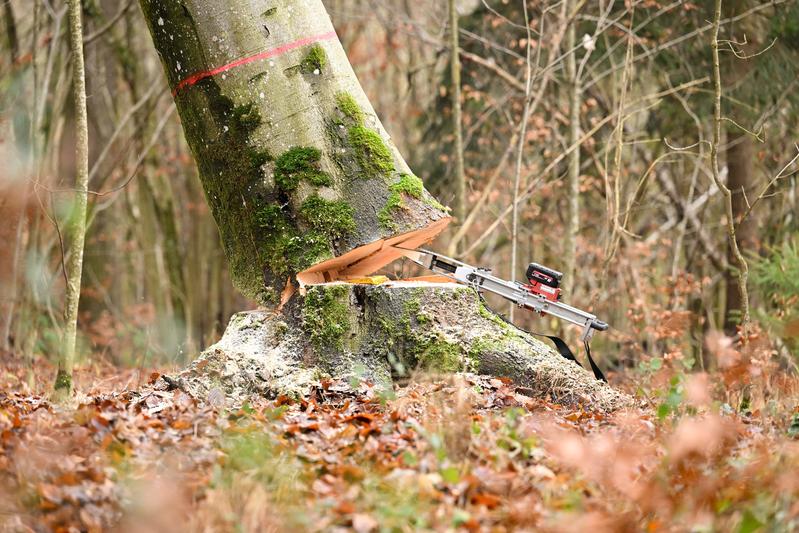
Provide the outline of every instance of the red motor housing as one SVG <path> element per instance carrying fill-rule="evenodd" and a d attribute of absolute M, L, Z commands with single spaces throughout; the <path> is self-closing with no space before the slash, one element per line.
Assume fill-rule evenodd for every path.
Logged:
<path fill-rule="evenodd" d="M 525 288 L 534 294 L 539 295 L 550 301 L 559 301 L 561 293 L 561 288 L 553 288 L 543 284 L 539 283 L 533 283 L 529 285 L 525 285 Z"/>
<path fill-rule="evenodd" d="M 564 274 L 544 266 L 537 263 L 530 263 L 526 273 L 529 283 L 525 288 L 534 294 L 539 295 L 548 300 L 553 301 L 557 301 L 560 299 L 561 291 L 559 284 Z"/>

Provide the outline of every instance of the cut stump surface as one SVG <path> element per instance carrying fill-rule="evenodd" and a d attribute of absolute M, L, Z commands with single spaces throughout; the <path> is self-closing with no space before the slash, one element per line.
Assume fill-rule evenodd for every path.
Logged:
<path fill-rule="evenodd" d="M 593 409 L 608 411 L 631 405 L 630 397 L 597 380 L 587 371 L 562 357 L 547 345 L 505 322 L 486 308 L 472 289 L 451 283 L 394 282 L 378 285 L 337 283 L 310 286 L 304 296 L 296 296 L 282 313 L 255 311 L 239 313 L 232 318 L 222 339 L 202 353 L 178 378 L 180 386 L 199 399 L 206 400 L 218 389 L 231 404 L 243 402 L 252 396 L 303 395 L 325 376 L 352 377 L 371 380 L 378 386 L 391 388 L 393 380 L 410 376 L 415 371 L 445 372 L 464 371 L 509 378 L 532 391 L 533 395 L 550 398 L 560 403 L 583 404 Z"/>

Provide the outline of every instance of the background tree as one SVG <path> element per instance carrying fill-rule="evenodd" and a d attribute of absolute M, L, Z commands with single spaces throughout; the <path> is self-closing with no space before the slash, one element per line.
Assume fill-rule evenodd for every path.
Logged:
<path fill-rule="evenodd" d="M 451 58 L 450 62 L 451 76 L 453 120 L 452 128 L 454 133 L 455 187 L 454 215 L 456 219 L 462 222 L 466 212 L 466 179 L 464 167 L 463 152 L 462 111 L 461 103 L 462 97 L 459 34 L 459 15 L 456 0 L 449 0 L 448 4 L 450 27 L 450 48 Z"/>
<path fill-rule="evenodd" d="M 66 292 L 64 338 L 54 387 L 56 396 L 65 399 L 72 392 L 72 372 L 74 366 L 82 272 L 86 225 L 89 170 L 89 149 L 85 75 L 83 45 L 82 17 L 80 0 L 69 0 L 69 31 L 72 56 L 73 80 L 73 93 L 76 119 L 76 136 L 75 159 L 76 165 L 75 204 L 68 228 L 68 233 L 71 240 L 68 255 L 65 261 Z"/>

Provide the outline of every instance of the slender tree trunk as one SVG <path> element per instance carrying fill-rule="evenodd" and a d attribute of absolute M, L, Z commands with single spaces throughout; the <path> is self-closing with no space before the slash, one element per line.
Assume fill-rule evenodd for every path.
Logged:
<path fill-rule="evenodd" d="M 152 191 L 146 183 L 150 176 L 142 176 L 136 188 L 135 199 L 138 209 L 136 224 L 137 236 L 143 259 L 146 291 L 149 300 L 153 302 L 158 316 L 167 317 L 172 313 L 169 296 L 169 289 L 168 282 L 163 275 L 164 271 L 159 265 L 163 264 L 162 253 L 163 253 L 152 195 Z M 149 172 L 147 169 L 143 169 L 143 173 Z"/>
<path fill-rule="evenodd" d="M 183 345 L 182 350 L 193 350 L 193 337 L 190 326 L 191 311 L 187 301 L 187 286 L 185 278 L 185 258 L 180 247 L 179 228 L 175 208 L 173 189 L 170 181 L 163 176 L 154 176 L 144 182 L 143 186 L 149 189 L 149 193 L 152 199 L 156 217 L 161 233 L 164 259 L 169 281 L 169 295 L 171 300 L 173 313 L 179 329 L 186 333 L 180 341 Z"/>
<path fill-rule="evenodd" d="M 450 41 L 451 55 L 450 59 L 451 69 L 452 101 L 452 114 L 454 138 L 455 178 L 455 198 L 454 215 L 459 223 L 463 223 L 466 213 L 466 179 L 464 165 L 464 152 L 462 128 L 462 105 L 461 72 L 459 41 L 459 18 L 456 0 L 449 0 L 448 4 L 450 23 Z"/>
<path fill-rule="evenodd" d="M 527 34 L 526 47 L 525 86 L 524 106 L 519 127 L 515 169 L 514 174 L 512 204 L 511 252 L 510 278 L 515 281 L 517 274 L 519 223 L 519 204 L 518 200 L 521 184 L 521 178 L 528 123 L 531 111 L 532 77 L 532 60 L 531 56 L 532 44 L 532 38 L 527 7 L 527 3 L 523 2 L 524 20 Z M 514 318 L 516 305 L 510 302 L 508 314 L 512 322 Z"/>
<path fill-rule="evenodd" d="M 68 398 L 72 390 L 72 372 L 75 358 L 78 314 L 80 294 L 86 226 L 88 179 L 89 168 L 88 161 L 88 126 L 86 98 L 81 4 L 81 0 L 69 0 L 69 30 L 72 55 L 74 102 L 75 106 L 76 150 L 76 189 L 73 213 L 70 221 L 68 233 L 71 239 L 68 257 L 64 335 L 60 357 L 58 363 L 58 371 L 54 387 L 56 396 L 61 399 Z"/>
<path fill-rule="evenodd" d="M 193 349 L 193 342 L 188 319 L 190 312 L 187 304 L 183 254 L 181 253 L 177 222 L 175 216 L 171 184 L 159 176 L 148 175 L 143 176 L 139 184 L 139 192 L 142 215 L 145 221 L 141 238 L 146 245 L 148 254 L 152 253 L 151 264 L 147 269 L 154 277 L 150 286 L 155 292 L 154 297 L 159 304 L 159 310 L 166 313 L 174 319 L 163 324 L 159 333 L 162 340 L 167 341 L 166 346 L 176 347 L 182 353 Z"/>
<path fill-rule="evenodd" d="M 0 226 L 0 350 L 9 350 L 11 325 L 18 295 L 18 266 L 23 244 L 24 209 L 27 197 L 27 185 L 19 176 L 7 175 L 0 178 L 0 221 L 4 222 Z M 10 139 L 5 139 L 10 145 L 14 145 L 13 134 Z"/>
<path fill-rule="evenodd" d="M 5 30 L 12 68 L 19 57 L 19 41 L 15 16 L 13 11 L 13 7 L 10 0 L 3 3 Z"/>
<path fill-rule="evenodd" d="M 566 193 L 568 206 L 567 213 L 567 220 L 564 244 L 564 271 L 563 290 L 567 295 L 572 292 L 576 263 L 576 243 L 579 232 L 580 220 L 580 149 L 576 148 L 569 155 Z M 577 73 L 576 16 L 569 26 L 566 37 L 568 53 L 566 59 L 566 70 L 569 86 L 569 124 L 568 145 L 572 146 L 579 142 L 580 134 L 580 116 L 581 88 Z M 571 1 L 566 13 L 571 14 L 574 3 Z"/>
<path fill-rule="evenodd" d="M 18 127 L 21 122 L 27 126 L 27 121 L 19 120 L 19 110 L 27 106 L 20 106 L 17 97 L 13 96 L 20 81 L 16 66 L 20 53 L 20 47 L 16 19 L 10 2 L 4 2 L 3 15 L 8 53 L 8 77 L 12 84 L 9 94 L 0 97 L 0 114 L 7 118 L 3 125 L 7 130 L 4 134 L 4 143 L 11 151 L 6 154 L 12 156 L 11 169 L 0 175 L 0 219 L 3 223 L 0 227 L 0 350 L 9 350 L 13 317 L 19 293 L 18 278 L 18 269 L 20 254 L 24 250 L 25 206 L 27 202 L 29 188 L 23 173 L 30 169 L 30 160 L 23 145 L 31 133 L 24 127 Z M 20 165 L 20 169 L 14 169 L 15 165 Z"/>
<path fill-rule="evenodd" d="M 758 217 L 755 211 L 743 216 L 750 211 L 749 202 L 753 202 L 759 193 L 754 174 L 755 145 L 752 136 L 728 121 L 725 125 L 727 147 L 725 151 L 727 171 L 727 186 L 730 192 L 729 199 L 737 245 L 733 246 L 729 238 L 726 249 L 729 267 L 724 271 L 725 283 L 725 312 L 723 318 L 723 328 L 728 335 L 735 335 L 750 305 L 748 291 L 746 295 L 742 294 L 741 277 L 744 272 L 741 266 L 740 250 L 755 251 L 758 247 Z M 734 45 L 743 56 L 756 56 L 763 48 L 764 37 L 758 23 L 748 16 L 730 26 L 731 35 L 747 35 L 743 43 Z M 720 65 L 724 70 L 724 78 L 730 86 L 737 86 L 746 83 L 759 58 L 744 58 L 728 53 L 722 56 Z M 752 0 L 730 0 L 725 3 L 728 17 L 740 15 L 753 5 Z M 736 112 L 743 106 L 732 106 L 729 111 L 732 119 L 744 124 L 748 121 L 745 113 Z"/>

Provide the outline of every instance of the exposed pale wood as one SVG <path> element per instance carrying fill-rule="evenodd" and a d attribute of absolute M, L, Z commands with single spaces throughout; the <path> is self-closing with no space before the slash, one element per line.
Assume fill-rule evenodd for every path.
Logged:
<path fill-rule="evenodd" d="M 341 256 L 319 264 L 296 275 L 300 285 L 316 284 L 334 281 L 348 277 L 368 276 L 402 257 L 401 253 L 393 247 L 398 246 L 410 249 L 418 248 L 430 242 L 447 227 L 452 218 L 448 217 L 437 221 L 425 228 L 387 239 L 382 239 L 356 249 Z"/>

